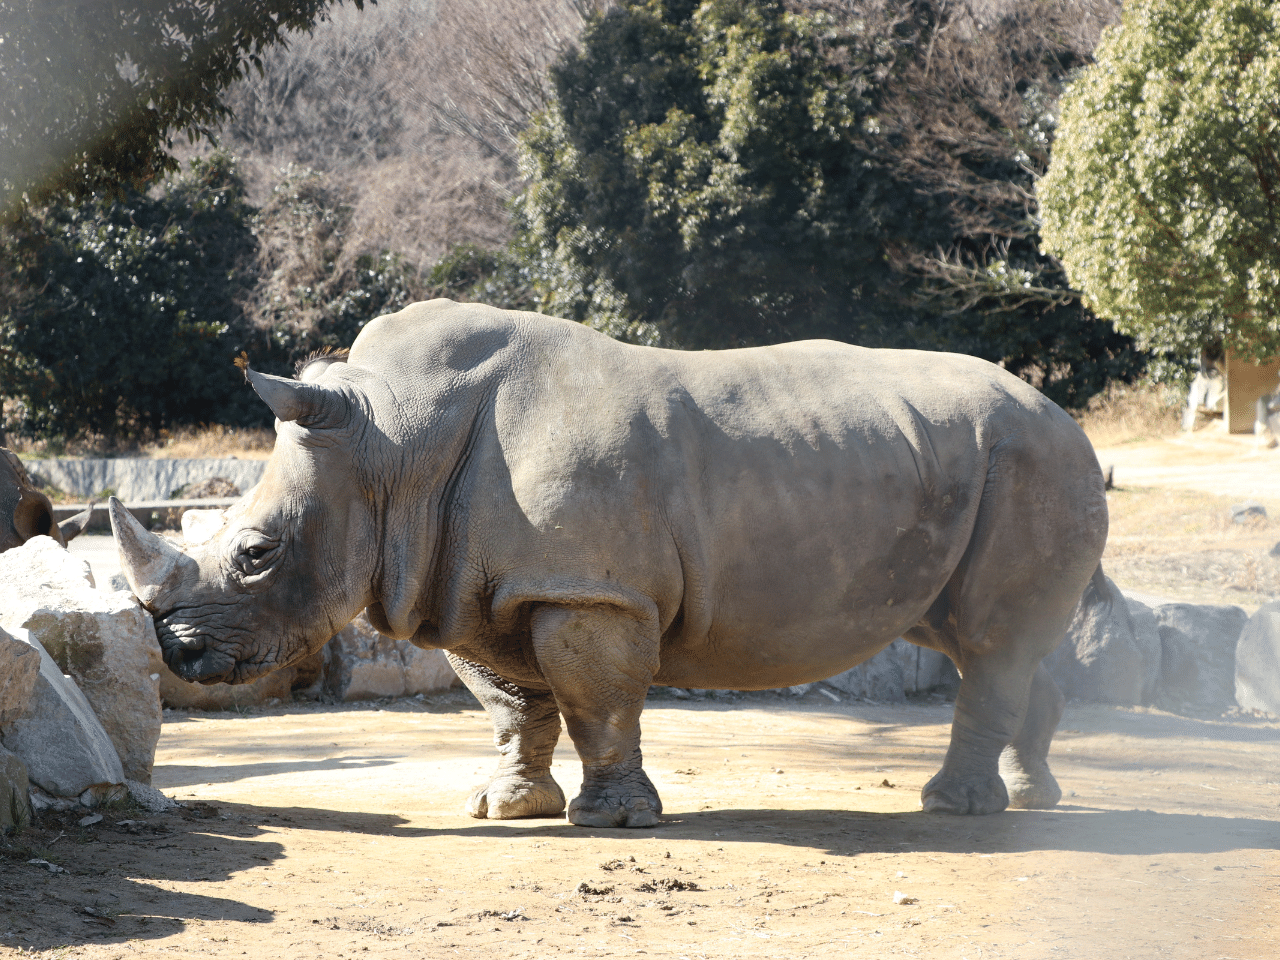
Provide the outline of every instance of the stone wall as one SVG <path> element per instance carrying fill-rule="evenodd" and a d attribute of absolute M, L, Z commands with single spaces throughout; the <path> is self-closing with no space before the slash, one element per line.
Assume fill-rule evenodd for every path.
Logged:
<path fill-rule="evenodd" d="M 232 458 L 215 459 L 148 459 L 144 458 L 23 460 L 23 465 L 36 484 L 51 486 L 73 497 L 85 500 L 100 499 L 103 491 L 110 490 L 123 502 L 170 500 L 179 491 L 192 484 L 216 478 L 229 479 L 243 494 L 257 484 L 265 472 L 267 460 Z"/>

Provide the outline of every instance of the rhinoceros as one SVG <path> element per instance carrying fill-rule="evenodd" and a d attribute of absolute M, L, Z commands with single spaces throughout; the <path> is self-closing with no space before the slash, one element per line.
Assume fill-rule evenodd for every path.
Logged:
<path fill-rule="evenodd" d="M 932 352 L 874 350 L 827 341 L 695 353 L 622 344 L 575 322 L 435 299 L 369 322 L 346 355 L 321 356 L 290 380 L 245 368 L 248 380 L 277 417 L 277 440 L 263 480 L 208 541 L 186 551 L 146 531 L 113 499 L 110 510 L 124 571 L 138 599 L 152 612 L 167 664 L 188 682 L 245 682 L 315 651 L 362 609 L 379 632 L 444 651 L 493 721 L 500 760 L 495 775 L 467 799 L 471 816 L 494 818 L 561 815 L 566 801 L 549 770 L 562 718 L 583 765 L 583 782 L 566 815 L 575 825 L 644 827 L 657 823 L 662 803 L 642 765 L 640 717 L 650 685 L 759 690 L 821 680 L 866 660 L 899 636 L 950 656 L 962 673 L 949 750 L 921 795 L 927 811 L 978 814 L 1055 804 L 1061 795 L 1046 758 L 1064 701 L 1040 660 L 1056 646 L 1103 551 L 1108 523 L 1103 478 L 1089 441 L 1070 417 L 1020 379 L 980 359 Z"/>
<path fill-rule="evenodd" d="M 92 514 L 93 506 L 60 523 L 55 523 L 52 503 L 47 496 L 33 485 L 19 457 L 10 450 L 0 447 L 0 553 L 19 546 L 33 537 L 41 535 L 49 536 L 64 547 L 87 526 Z"/>

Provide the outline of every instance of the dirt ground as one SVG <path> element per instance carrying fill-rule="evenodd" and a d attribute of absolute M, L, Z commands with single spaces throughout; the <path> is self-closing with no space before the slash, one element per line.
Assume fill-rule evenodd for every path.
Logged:
<path fill-rule="evenodd" d="M 49 818 L 0 844 L 0 955 L 57 957 L 510 958 L 553 956 L 759 957 L 1092 958 L 1275 959 L 1280 943 L 1280 717 L 1189 718 L 1147 709 L 1070 704 L 1050 760 L 1067 796 L 1054 811 L 953 819 L 919 812 L 919 791 L 942 762 L 952 705 L 936 695 L 903 705 L 850 702 L 816 688 L 800 699 L 769 693 L 686 700 L 655 692 L 643 716 L 646 764 L 666 803 L 660 827 L 633 831 L 574 828 L 559 820 L 479 822 L 463 814 L 464 797 L 495 767 L 490 726 L 469 694 L 340 706 L 299 703 L 237 715 L 166 712 L 154 783 L 186 806 L 167 815 L 119 805 L 83 827 L 77 815 Z M 1276 595 L 1268 550 L 1280 537 L 1280 521 L 1236 526 L 1222 512 L 1249 490 L 1179 485 L 1118 469 L 1107 570 L 1127 589 L 1204 602 L 1235 602 L 1250 609 Z M 1258 458 L 1255 494 L 1280 518 L 1279 455 Z M 556 754 L 555 776 L 570 795 L 581 774 L 567 737 Z"/>

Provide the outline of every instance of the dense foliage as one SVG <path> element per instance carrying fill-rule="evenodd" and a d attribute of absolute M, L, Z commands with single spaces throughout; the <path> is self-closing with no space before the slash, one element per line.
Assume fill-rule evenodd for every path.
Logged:
<path fill-rule="evenodd" d="M 0 307 L 0 377 L 7 395 L 21 399 L 25 413 L 19 429 L 40 434 L 74 434 L 85 428 L 108 434 L 193 420 L 237 423 L 256 416 L 256 410 L 240 408 L 229 388 L 236 380 L 229 358 L 246 344 L 249 332 L 240 301 L 254 280 L 254 241 L 239 184 L 227 162 L 197 163 L 189 176 L 176 180 L 157 198 L 127 190 L 115 200 L 101 195 L 77 204 L 55 204 L 31 213 L 20 229 L 9 231 L 3 252 L 11 270 Z"/>
<path fill-rule="evenodd" d="M 1132 0 L 1125 5 L 1122 23 L 1107 33 L 1097 52 L 1097 64 L 1085 70 L 1064 99 L 1061 128 L 1050 169 L 1040 187 L 1045 247 L 1063 260 L 1073 284 L 1084 292 L 1092 308 L 1152 348 L 1186 356 L 1225 345 L 1247 355 L 1280 352 L 1280 54 L 1280 7 L 1269 0 Z"/>
<path fill-rule="evenodd" d="M 349 345 L 368 320 L 420 298 L 425 289 L 416 269 L 393 254 L 345 254 L 339 241 L 350 211 L 315 187 L 306 171 L 288 170 L 269 204 L 260 212 L 247 203 L 233 163 L 217 154 L 147 195 L 132 190 L 31 209 L 19 224 L 3 231 L 0 256 L 10 269 L 0 290 L 0 384 L 22 405 L 13 429 L 34 436 L 73 436 L 86 430 L 109 435 L 130 435 L 184 423 L 260 424 L 270 421 L 267 410 L 246 387 L 230 359 L 247 349 L 258 369 L 287 374 L 298 359 L 323 345 Z"/>
<path fill-rule="evenodd" d="M 99 189 L 126 184 L 139 189 L 178 166 L 168 150 L 172 133 L 180 130 L 194 137 L 209 136 L 229 114 L 220 97 L 227 86 L 260 61 L 264 48 L 284 42 L 287 32 L 309 28 L 334 0 L 106 0 L 90 3 L 64 3 L 47 0 L 0 0 L 3 40 L 0 51 L 0 214 L 7 218 L 24 199 L 36 203 L 64 190 L 82 198 Z"/>
<path fill-rule="evenodd" d="M 867 162 L 853 135 L 870 111 L 865 78 L 889 56 L 874 40 L 867 49 L 849 42 L 857 62 L 843 72 L 823 58 L 820 44 L 836 25 L 791 14 L 775 2 L 644 0 L 610 13 L 589 25 L 580 48 L 553 71 L 557 100 L 526 134 L 523 164 L 531 183 L 519 201 L 528 247 L 540 260 L 547 311 L 646 337 L 645 326 L 689 348 L 757 343 L 812 336 L 846 336 L 859 319 L 859 294 L 879 287 L 885 271 L 877 235 L 890 224 L 911 219 L 910 198 Z"/>
<path fill-rule="evenodd" d="M 1083 309 L 1057 264 L 1037 252 L 1031 184 L 1047 162 L 1057 84 L 1081 59 L 1049 30 L 1028 29 L 1042 11 L 1023 5 L 994 23 L 952 18 L 945 3 L 821 4 L 796 13 L 775 0 L 634 0 L 590 22 L 579 49 L 552 70 L 556 98 L 525 135 L 521 160 L 530 184 L 517 201 L 520 237 L 545 309 L 631 339 L 690 347 L 723 347 L 819 336 L 867 344 L 961 350 L 1004 363 L 1065 404 L 1081 404 L 1110 378 L 1132 376 L 1142 364 L 1130 341 Z"/>

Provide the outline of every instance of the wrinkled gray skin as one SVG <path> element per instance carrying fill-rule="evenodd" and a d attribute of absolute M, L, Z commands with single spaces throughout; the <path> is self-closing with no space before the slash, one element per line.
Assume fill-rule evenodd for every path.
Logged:
<path fill-rule="evenodd" d="M 185 555 L 147 533 L 112 503 L 122 561 L 138 596 L 154 611 L 167 662 L 185 680 L 244 682 L 314 651 L 364 607 L 378 630 L 426 648 L 441 648 L 492 717 L 501 758 L 497 773 L 467 804 L 472 816 L 498 818 L 559 815 L 565 798 L 548 771 L 563 717 L 585 775 L 567 818 L 591 826 L 652 826 L 662 805 L 642 766 L 639 719 L 649 685 L 754 690 L 817 681 L 864 661 L 899 636 L 949 655 L 962 671 L 950 749 L 922 796 L 925 810 L 972 814 L 1055 804 L 1061 794 L 1045 760 L 1064 702 L 1040 662 L 1057 644 L 1103 550 L 1108 522 L 1102 477 L 1090 444 L 1072 419 L 1026 384 L 989 363 L 963 356 L 809 342 L 738 351 L 686 353 L 623 345 L 573 322 L 436 299 L 372 321 L 355 341 L 348 362 L 321 361 L 292 381 L 249 372 L 250 381 L 278 416 L 277 443 L 264 479 L 211 540 Z"/>
<path fill-rule="evenodd" d="M 87 526 L 94 506 L 59 524 L 55 523 L 52 502 L 32 484 L 18 456 L 8 449 L 0 447 L 0 553 L 19 546 L 33 537 L 42 535 L 51 537 L 64 547 Z"/>

